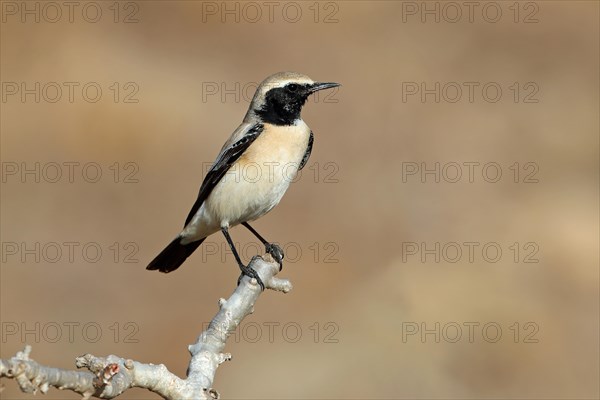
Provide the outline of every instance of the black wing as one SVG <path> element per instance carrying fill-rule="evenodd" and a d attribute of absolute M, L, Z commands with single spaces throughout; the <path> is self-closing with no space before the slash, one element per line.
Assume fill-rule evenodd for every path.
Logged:
<path fill-rule="evenodd" d="M 307 162 L 311 154 L 314 138 L 313 132 L 311 131 L 310 133 L 308 145 L 306 151 L 300 164 L 298 170 L 302 170 L 305 165 Z"/>
<path fill-rule="evenodd" d="M 200 188 L 198 197 L 187 217 L 185 222 L 184 227 L 189 223 L 204 202 L 218 183 L 228 171 L 232 165 L 254 141 L 260 135 L 263 130 L 263 124 L 258 124 L 251 127 L 245 135 L 239 140 L 224 150 L 222 152 L 207 174 Z"/>

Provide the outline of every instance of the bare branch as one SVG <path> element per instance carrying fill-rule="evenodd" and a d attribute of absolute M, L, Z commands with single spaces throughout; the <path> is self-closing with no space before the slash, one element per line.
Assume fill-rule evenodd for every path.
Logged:
<path fill-rule="evenodd" d="M 164 365 L 145 364 L 113 355 L 105 357 L 97 357 L 87 354 L 76 359 L 76 366 L 89 371 L 71 371 L 41 365 L 29 358 L 31 347 L 27 345 L 24 350 L 8 360 L 0 360 L 0 377 L 14 378 L 24 393 L 47 392 L 50 386 L 73 391 L 82 395 L 85 400 L 91 397 L 107 399 L 115 398 L 131 387 L 144 388 L 156 393 L 166 399 L 198 399 L 219 398 L 219 393 L 211 387 L 219 364 L 231 359 L 231 354 L 223 352 L 227 339 L 231 333 L 235 331 L 245 317 L 253 312 L 255 303 L 262 292 L 255 279 L 244 277 L 228 300 L 220 299 L 218 312 L 205 331 L 200 334 L 196 342 L 188 347 L 192 357 L 188 367 L 187 379 L 182 379 L 171 373 Z M 287 293 L 293 288 L 288 280 L 275 278 L 280 266 L 268 254 L 264 259 L 257 256 L 249 263 L 258 273 L 266 288 Z"/>
<path fill-rule="evenodd" d="M 189 346 L 188 348 L 192 356 L 188 369 L 188 379 L 201 387 L 211 388 L 217 367 L 225 361 L 231 359 L 231 355 L 223 353 L 226 341 L 229 335 L 236 330 L 243 319 L 254 311 L 254 305 L 262 291 L 254 278 L 250 281 L 249 277 L 245 277 L 228 300 L 220 299 L 219 303 L 220 309 L 207 328 L 198 338 L 195 344 Z M 257 271 L 266 288 L 287 293 L 293 288 L 289 281 L 275 278 L 279 270 L 278 264 L 274 262 L 267 263 L 259 257 L 255 257 L 250 264 Z"/>

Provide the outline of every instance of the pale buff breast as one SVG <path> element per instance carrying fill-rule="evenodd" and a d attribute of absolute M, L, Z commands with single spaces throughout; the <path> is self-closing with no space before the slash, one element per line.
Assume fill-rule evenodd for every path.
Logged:
<path fill-rule="evenodd" d="M 307 149 L 310 131 L 307 125 L 301 120 L 292 126 L 277 126 L 266 124 L 262 133 L 238 160 L 206 200 L 204 210 L 207 214 L 207 218 L 222 225 L 226 224 L 232 226 L 244 221 L 251 221 L 265 214 L 278 204 L 291 182 L 296 176 L 299 165 Z"/>

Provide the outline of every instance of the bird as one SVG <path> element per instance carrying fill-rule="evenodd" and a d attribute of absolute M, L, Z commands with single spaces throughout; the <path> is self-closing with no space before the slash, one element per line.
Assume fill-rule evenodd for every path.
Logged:
<path fill-rule="evenodd" d="M 313 132 L 303 120 L 301 116 L 302 109 L 309 96 L 318 91 L 341 86 L 334 82 L 316 82 L 304 74 L 292 72 L 279 72 L 268 77 L 259 84 L 242 122 L 225 143 L 204 178 L 197 198 L 188 214 L 183 228 L 172 242 L 149 263 L 146 269 L 169 273 L 179 268 L 207 237 L 221 231 L 230 247 L 241 272 L 238 284 L 244 275 L 255 279 L 262 291 L 266 287 L 254 269 L 243 263 L 230 236 L 229 229 L 241 224 L 251 232 L 265 247 L 265 251 L 277 261 L 281 270 L 283 265 L 284 253 L 280 246 L 263 238 L 249 223 L 263 216 L 277 206 L 296 175 L 306 164 L 311 154 L 314 138 Z M 259 170 L 250 180 L 238 173 L 251 165 Z"/>

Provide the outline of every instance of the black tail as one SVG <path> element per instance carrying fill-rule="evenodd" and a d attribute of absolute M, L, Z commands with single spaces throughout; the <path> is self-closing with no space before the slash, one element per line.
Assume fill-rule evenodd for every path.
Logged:
<path fill-rule="evenodd" d="M 148 270 L 159 270 L 160 272 L 167 273 L 174 271 L 196 250 L 205 239 L 205 238 L 184 245 L 180 243 L 182 238 L 179 236 L 169 244 L 146 268 Z"/>

